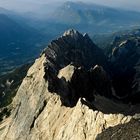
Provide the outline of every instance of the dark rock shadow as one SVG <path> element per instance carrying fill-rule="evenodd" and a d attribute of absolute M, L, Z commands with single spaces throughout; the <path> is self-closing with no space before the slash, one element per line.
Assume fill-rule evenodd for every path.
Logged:
<path fill-rule="evenodd" d="M 140 140 L 140 121 L 138 120 L 136 120 L 132 119 L 131 121 L 125 124 L 118 125 L 113 127 L 108 127 L 110 128 L 106 129 L 96 137 L 96 140 Z"/>
<path fill-rule="evenodd" d="M 113 46 L 115 46 L 113 50 L 112 49 L 112 54 L 110 60 L 110 64 L 109 68 L 111 69 L 112 75 L 112 84 L 114 88 L 116 93 L 124 103 L 128 103 L 130 102 L 134 104 L 140 103 L 140 94 L 139 87 L 140 79 L 139 81 L 140 74 L 140 70 L 139 68 L 140 64 L 139 60 L 140 56 L 139 52 L 140 50 L 140 44 L 138 43 L 140 40 L 137 38 L 128 38 L 120 42 L 119 41 L 115 41 Z"/>
<path fill-rule="evenodd" d="M 101 67 L 97 67 L 88 71 L 83 68 L 75 68 L 75 69 L 70 81 L 66 81 L 65 77 L 58 78 L 58 73 L 53 70 L 49 67 L 46 71 L 46 75 L 44 77 L 48 82 L 48 88 L 49 92 L 58 94 L 60 97 L 62 104 L 63 105 L 67 107 L 72 107 L 76 106 L 77 103 L 80 98 L 81 103 L 87 106 L 91 109 L 95 111 L 96 110 L 103 112 L 105 114 L 109 114 L 111 113 L 116 114 L 120 113 L 126 115 L 133 115 L 137 113 L 140 113 L 140 104 L 132 105 L 131 103 L 127 103 L 127 104 L 122 101 L 117 99 L 112 93 L 112 86 L 110 80 L 106 74 Z"/>

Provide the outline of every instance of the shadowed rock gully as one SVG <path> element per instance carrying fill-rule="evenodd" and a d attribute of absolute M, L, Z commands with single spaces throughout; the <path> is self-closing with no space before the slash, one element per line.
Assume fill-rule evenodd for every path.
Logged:
<path fill-rule="evenodd" d="M 133 70 L 132 73 L 129 65 L 127 73 L 123 73 L 122 67 L 117 68 L 118 62 L 121 60 L 117 58 L 114 59 L 112 55 L 110 64 L 107 60 L 101 49 L 98 48 L 91 40 L 87 34 L 83 35 L 77 31 L 73 30 L 69 30 L 64 33 L 61 37 L 56 40 L 52 41 L 46 50 L 42 51 L 44 52 L 46 57 L 46 63 L 44 64 L 45 68 L 45 74 L 44 78 L 48 81 L 48 87 L 49 91 L 53 93 L 57 93 L 61 97 L 62 105 L 70 107 L 74 107 L 80 97 L 82 102 L 90 107 L 95 109 L 100 110 L 105 113 L 113 113 L 134 114 L 139 112 L 139 105 L 131 105 L 131 103 L 135 104 L 140 103 L 131 100 L 130 96 L 132 91 L 130 84 L 132 84 L 132 81 L 134 74 Z M 69 80 L 66 79 L 65 75 L 57 76 L 63 71 L 62 73 L 72 73 L 69 78 Z M 67 67 L 74 67 L 70 71 L 66 71 Z M 113 66 L 113 61 L 117 61 Z M 127 97 L 123 97 L 125 92 L 126 96 Z M 124 81 L 124 86 L 122 85 Z"/>

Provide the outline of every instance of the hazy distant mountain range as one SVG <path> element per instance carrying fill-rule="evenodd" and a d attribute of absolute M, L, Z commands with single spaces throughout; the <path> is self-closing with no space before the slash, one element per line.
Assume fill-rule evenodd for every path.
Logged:
<path fill-rule="evenodd" d="M 1 32 L 0 41 L 0 72 L 5 72 L 10 70 L 14 68 L 15 66 L 23 64 L 39 55 L 40 51 L 46 46 L 41 45 L 48 43 L 51 39 L 55 38 L 61 34 L 61 33 L 70 28 L 74 28 L 82 32 L 86 32 L 92 36 L 97 34 L 101 34 L 100 39 L 103 33 L 110 33 L 122 30 L 135 28 L 139 26 L 140 20 L 140 12 L 127 11 L 120 9 L 115 9 L 99 5 L 93 4 L 88 4 L 81 2 L 66 2 L 64 3 L 59 3 L 57 7 L 56 4 L 52 5 L 44 5 L 40 7 L 35 11 L 24 13 L 17 13 L 0 7 L 0 34 Z"/>
<path fill-rule="evenodd" d="M 119 29 L 124 28 L 122 27 L 129 28 L 124 26 L 129 26 L 138 25 L 140 20 L 140 14 L 137 12 L 127 11 L 120 9 L 115 9 L 103 6 L 96 5 L 92 5 L 81 3 L 66 2 L 61 6 L 55 10 L 55 11 L 51 17 L 51 19 L 54 19 L 54 22 L 59 23 L 61 23 L 71 25 L 77 25 L 77 28 L 79 25 L 79 27 L 83 25 L 83 26 L 86 25 L 83 30 L 86 30 L 87 26 L 91 27 L 89 28 L 94 28 L 98 27 L 96 32 L 104 32 L 104 31 L 108 32 L 112 30 Z M 96 29 L 92 29 L 93 32 Z"/>
<path fill-rule="evenodd" d="M 88 4 L 81 2 L 66 2 L 61 5 L 53 9 L 49 10 L 50 9 L 48 5 L 46 5 L 42 7 L 37 11 L 36 10 L 36 14 L 30 12 L 30 16 L 35 18 L 36 20 L 41 21 L 41 24 L 35 24 L 35 26 L 42 27 L 44 31 L 45 28 L 50 30 L 54 32 L 63 32 L 65 29 L 73 27 L 83 32 L 87 32 L 91 34 L 100 33 L 104 33 L 121 30 L 127 29 L 131 27 L 139 26 L 140 17 L 140 13 L 138 12 L 122 10 L 123 9 L 114 9 L 109 7 L 93 4 Z M 55 29 L 53 28 L 57 28 L 57 30 Z"/>

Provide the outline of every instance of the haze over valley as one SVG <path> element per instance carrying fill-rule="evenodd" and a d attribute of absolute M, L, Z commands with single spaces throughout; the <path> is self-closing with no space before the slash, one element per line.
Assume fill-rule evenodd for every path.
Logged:
<path fill-rule="evenodd" d="M 84 32 L 88 33 L 93 38 L 94 35 L 99 35 L 106 34 L 110 34 L 122 30 L 130 30 L 134 28 L 138 28 L 140 20 L 140 15 L 138 11 L 134 11 L 124 10 L 120 8 L 113 8 L 113 4 L 109 5 L 111 7 L 102 5 L 94 4 L 90 1 L 86 2 L 68 1 L 69 2 L 59 1 L 51 1 L 53 2 L 45 1 L 21 1 L 21 3 L 13 0 L 12 2 L 8 1 L 0 1 L 2 7 L 0 9 L 0 28 L 1 34 L 3 34 L 0 38 L 1 50 L 0 59 L 0 63 L 2 66 L 0 69 L 1 72 L 5 73 L 6 71 L 10 71 L 17 66 L 24 64 L 25 62 L 33 60 L 33 58 L 37 57 L 41 51 L 45 47 L 44 45 L 64 32 L 65 30 L 73 28 L 78 30 L 84 33 Z M 23 5 L 21 8 L 22 3 Z"/>

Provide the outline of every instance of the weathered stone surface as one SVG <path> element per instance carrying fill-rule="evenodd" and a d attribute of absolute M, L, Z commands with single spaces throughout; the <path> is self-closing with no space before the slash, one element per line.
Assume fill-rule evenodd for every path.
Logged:
<path fill-rule="evenodd" d="M 117 126 L 113 127 L 111 127 L 107 129 L 97 136 L 96 140 L 110 140 L 108 139 L 115 140 L 139 140 L 140 138 L 140 122 L 135 120 L 131 120 L 131 121 L 125 124 L 121 124 Z"/>
<path fill-rule="evenodd" d="M 101 133 L 110 127 L 114 127 L 118 125 L 128 123 L 132 118 L 136 119 L 140 119 L 139 110 L 139 105 L 133 106 L 130 104 L 124 104 L 109 98 L 113 91 L 110 79 L 103 67 L 99 66 L 99 64 L 105 64 L 107 60 L 102 61 L 104 54 L 102 59 L 98 60 L 102 54 L 91 41 L 87 35 L 82 35 L 76 31 L 70 30 L 57 40 L 53 41 L 49 47 L 44 52 L 39 59 L 38 58 L 29 70 L 20 87 L 15 98 L 14 99 L 12 104 L 13 108 L 10 116 L 2 121 L 0 125 L 0 140 L 92 140 L 96 139 L 97 135 Z M 75 57 L 74 51 L 77 46 L 76 51 L 79 55 Z M 97 56 L 94 55 L 98 53 L 97 59 L 93 59 Z M 93 60 L 86 64 L 91 58 Z M 69 54 L 72 54 L 69 60 Z M 136 107 L 138 111 L 136 116 Z M 76 41 L 80 41 L 80 44 Z"/>
<path fill-rule="evenodd" d="M 14 109 L 11 116 L 7 119 L 1 123 L 0 128 L 1 140 L 73 140 L 77 139 L 82 140 L 90 140 L 96 138 L 97 134 L 101 133 L 104 129 L 110 126 L 115 126 L 119 124 L 127 123 L 132 118 L 129 116 L 125 116 L 121 114 L 104 114 L 99 111 L 94 111 L 87 106 L 81 103 L 81 100 L 78 101 L 75 107 L 72 108 L 63 106 L 62 105 L 60 98 L 58 95 L 50 93 L 47 88 L 48 84 L 43 77 L 44 77 L 44 67 L 43 63 L 45 62 L 45 57 L 43 56 L 37 60 L 33 66 L 29 69 L 28 73 L 18 91 L 13 103 Z M 71 66 L 64 69 L 59 73 L 59 77 L 66 77 L 68 80 L 71 76 L 66 75 L 69 74 L 70 75 L 72 69 L 74 68 Z M 69 73 L 65 73 L 65 69 L 67 72 Z"/>

